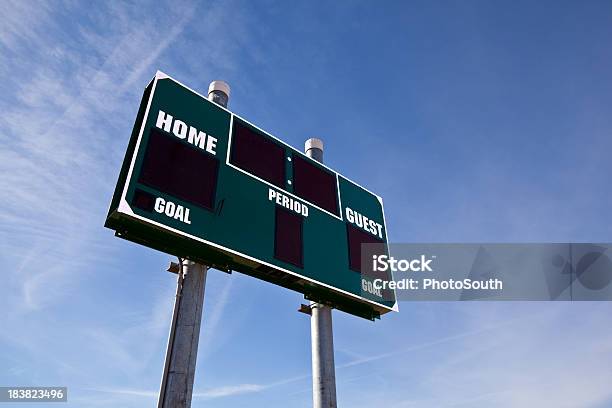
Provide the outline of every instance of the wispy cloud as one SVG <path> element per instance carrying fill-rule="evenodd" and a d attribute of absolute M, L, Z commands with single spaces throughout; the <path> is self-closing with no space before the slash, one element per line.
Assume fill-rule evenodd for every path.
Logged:
<path fill-rule="evenodd" d="M 504 408 L 535 406 L 548 408 L 559 407 L 599 407 L 612 397 L 612 393 L 607 385 L 612 379 L 612 370 L 605 362 L 611 357 L 612 349 L 609 344 L 612 333 L 601 325 L 601 319 L 609 313 L 609 307 L 603 304 L 597 308 L 594 303 L 588 305 L 550 304 L 546 307 L 535 307 L 536 303 L 514 305 L 503 304 L 471 309 L 462 321 L 472 328 L 464 333 L 396 350 L 395 359 L 390 359 L 391 353 L 374 356 L 374 360 L 362 360 L 374 366 L 384 367 L 398 377 L 389 380 L 395 385 L 392 392 L 385 393 L 383 388 L 369 397 L 353 403 L 355 407 L 369 407 L 376 399 L 382 405 L 401 407 L 464 407 L 481 408 L 493 406 Z M 504 320 L 502 316 L 509 313 L 515 314 L 510 320 Z M 388 362 L 383 365 L 375 364 L 380 358 Z M 581 317 L 582 313 L 588 313 L 588 318 Z M 496 320 L 502 323 L 489 325 Z M 582 351 L 576 353 L 576 346 Z M 398 387 L 401 382 L 406 387 Z M 349 370 L 350 363 L 344 366 Z"/>
<path fill-rule="evenodd" d="M 195 391 L 192 396 L 193 398 L 210 399 L 228 397 L 250 393 L 259 392 L 265 389 L 267 387 L 257 384 L 239 384 L 237 385 L 225 386 L 207 389 L 203 391 Z M 98 388 L 94 389 L 90 389 L 90 391 L 133 396 L 148 398 L 153 398 L 157 399 L 159 395 L 159 391 L 151 391 L 134 389 L 120 388 Z"/>
<path fill-rule="evenodd" d="M 50 365 L 48 375 L 74 384 L 106 381 L 105 370 L 116 372 L 111 378 L 139 379 L 151 364 L 155 364 L 166 339 L 174 289 L 171 280 L 162 288 L 152 288 L 146 301 L 114 308 L 113 313 L 132 307 L 131 316 L 118 314 L 110 321 L 90 316 L 110 307 L 104 304 L 79 316 L 76 310 L 83 307 L 89 290 L 94 297 L 99 291 L 89 282 L 96 272 L 121 270 L 127 279 L 116 283 L 117 288 L 133 283 L 130 266 L 117 256 L 119 246 L 110 232 L 102 227 L 116 178 L 143 88 L 159 67 L 174 73 L 185 72 L 189 66 L 199 66 L 198 80 L 203 80 L 220 66 L 231 66 L 232 55 L 221 52 L 231 37 L 214 31 L 218 25 L 227 25 L 232 13 L 240 14 L 223 6 L 198 2 L 90 3 L 42 1 L 35 4 L 8 1 L 0 4 L 4 20 L 0 27 L 0 71 L 3 75 L 0 124 L 0 189 L 5 193 L 0 196 L 0 258 L 4 265 L 11 265 L 11 273 L 6 274 L 0 292 L 0 307 L 11 312 L 0 315 L 0 344 L 6 350 L 18 350 L 29 364 L 7 361 L 19 372 L 29 372 L 31 382 L 42 361 Z M 228 285 L 221 295 L 219 308 L 211 316 L 213 326 L 220 319 L 230 290 Z M 218 58 L 202 68 L 196 48 L 216 53 Z M 194 39 L 190 33 L 197 27 L 208 27 L 204 37 Z M 189 53 L 177 58 L 174 49 L 189 48 Z M 71 347 L 66 338 L 79 339 L 80 346 Z M 98 364 L 98 373 L 90 372 L 88 364 Z M 216 391 L 218 395 L 239 391 L 230 389 Z M 82 302 L 75 307 L 75 298 Z"/>
<path fill-rule="evenodd" d="M 93 4 L 100 16 L 93 26 L 84 26 L 74 20 L 58 24 L 56 20 L 78 11 L 75 4 L 41 3 L 31 7 L 22 2 L 8 2 L 4 16 L 8 23 L 0 33 L 0 41 L 6 46 L 30 54 L 28 62 L 20 59 L 3 59 L 12 80 L 13 97 L 1 98 L 0 139 L 6 146 L 0 152 L 0 189 L 11 192 L 0 197 L 0 227 L 6 234 L 0 241 L 1 253 L 24 259 L 29 256 L 21 275 L 22 290 L 28 301 L 22 305 L 36 310 L 63 293 L 62 287 L 82 275 L 82 266 L 90 262 L 112 260 L 101 226 L 120 159 L 136 108 L 139 91 L 158 66 L 163 55 L 179 39 L 197 11 L 198 3 L 188 2 L 182 8 L 155 2 L 154 14 L 143 15 L 140 8 L 123 3 Z M 80 39 L 87 48 L 74 48 L 70 36 Z M 110 35 L 100 36 L 99 28 L 107 25 L 111 27 Z M 224 42 L 210 37 L 210 47 L 222 46 Z M 131 102 L 128 109 L 116 109 L 120 104 Z M 173 24 L 158 24 L 164 19 L 171 19 Z M 40 290 L 49 285 L 55 286 L 54 290 Z M 112 136 L 118 133 L 123 134 L 119 139 Z M 64 44 L 59 38 L 69 38 Z M 218 12 L 216 18 L 224 18 Z"/>
<path fill-rule="evenodd" d="M 196 398 L 208 398 L 206 399 L 214 398 L 225 397 L 244 394 L 247 393 L 259 392 L 265 389 L 266 387 L 261 385 L 255 384 L 241 384 L 239 385 L 231 386 L 227 386 L 209 389 L 201 392 L 195 392 L 193 396 Z"/>
<path fill-rule="evenodd" d="M 214 293 L 210 287 L 205 290 L 205 311 L 202 324 L 202 333 L 199 347 L 205 353 L 209 353 L 213 350 L 212 346 L 214 341 L 219 341 L 220 337 L 218 327 L 223 318 L 230 299 L 230 295 L 232 290 L 233 280 L 233 276 L 223 276 L 223 285 L 220 291 Z M 223 273 L 209 269 L 208 274 L 217 273 Z"/>
<path fill-rule="evenodd" d="M 540 401 L 538 406 L 546 407 L 561 406 L 573 406 L 561 404 L 562 400 L 568 400 L 568 394 L 553 401 L 562 405 L 548 404 L 548 396 L 540 398 L 528 389 L 530 381 L 509 382 L 508 377 L 497 386 L 486 385 L 495 379 L 490 371 L 481 369 L 482 356 L 505 356 L 498 350 L 509 343 L 513 344 L 512 352 L 522 350 L 517 344 L 531 347 L 542 342 L 541 337 L 545 338 L 552 334 L 548 331 L 563 318 L 563 312 L 555 309 L 542 312 L 525 314 L 520 313 L 513 317 L 502 319 L 494 312 L 476 313 L 472 328 L 452 335 L 404 347 L 394 349 L 387 353 L 382 353 L 354 359 L 346 363 L 337 365 L 338 385 L 360 387 L 363 382 L 371 383 L 373 374 L 383 383 L 388 381 L 375 370 L 366 375 L 361 374 L 346 378 L 349 369 L 362 365 L 371 364 L 374 368 L 380 361 L 389 360 L 395 364 L 407 361 L 404 355 L 418 355 L 426 351 L 436 354 L 453 351 L 448 357 L 434 363 L 424 372 L 418 386 L 430 391 L 419 391 L 420 398 L 406 398 L 399 388 L 389 395 L 382 396 L 374 392 L 373 397 L 379 401 L 388 401 L 388 405 L 400 407 L 483 407 L 492 405 L 509 408 L 528 405 L 529 401 Z M 194 398 L 220 398 L 252 393 L 260 393 L 291 384 L 311 381 L 311 372 L 263 384 L 251 383 L 218 387 L 194 392 Z M 587 399 L 582 392 L 572 394 L 568 401 L 603 401 L 611 395 L 602 388 L 597 388 L 603 381 L 590 386 L 588 391 L 593 395 Z M 129 390 L 125 392 L 144 397 L 157 397 L 157 391 Z M 555 383 L 565 380 L 565 374 L 559 375 L 552 366 L 548 378 Z M 598 352 L 611 352 L 612 348 L 608 346 L 607 351 L 604 346 L 608 341 L 600 341 L 601 346 L 591 350 Z M 437 396 L 439 388 L 447 390 L 445 396 L 422 397 L 430 393 Z M 355 406 L 370 407 L 372 403 L 368 397 Z M 512 369 L 511 365 L 496 364 L 495 370 Z M 468 384 L 479 384 L 480 391 L 470 392 Z M 122 389 L 104 389 L 110 392 L 122 393 Z M 298 394 L 308 393 L 311 387 L 305 387 Z M 572 367 L 580 371 L 580 364 L 572 362 Z M 592 371 L 601 375 L 601 369 L 597 368 Z M 506 405 L 500 405 L 500 401 L 511 401 Z M 526 326 L 530 335 L 525 335 Z M 483 321 L 490 321 L 483 326 Z M 463 382 L 458 382 L 459 376 Z"/>
<path fill-rule="evenodd" d="M 50 4 L 41 1 L 36 7 L 32 7 L 31 4 L 17 0 L 8 0 L 2 2 L 0 5 L 3 17 L 3 23 L 0 27 L 0 42 L 1 46 L 12 51 L 16 51 L 20 46 L 24 42 L 28 43 L 37 41 L 42 34 L 44 34 L 43 23 L 50 17 Z"/>
<path fill-rule="evenodd" d="M 168 72 L 197 89 L 205 89 L 210 79 L 229 79 L 238 96 L 232 106 L 250 106 L 252 119 L 297 140 L 310 131 L 330 132 L 330 148 L 357 146 L 336 158 L 355 177 L 380 186 L 397 239 L 414 238 L 414 231 L 434 237 L 576 238 L 605 237 L 610 223 L 601 222 L 608 210 L 609 129 L 608 98 L 605 75 L 592 70 L 585 77 L 594 84 L 589 104 L 567 106 L 565 118 L 529 101 L 529 89 L 519 81 L 507 82 L 508 91 L 521 96 L 498 106 L 501 110 L 525 105 L 512 118 L 530 113 L 560 126 L 537 126 L 523 117 L 521 126 L 499 122 L 511 116 L 489 116 L 487 103 L 468 94 L 480 84 L 460 81 L 436 71 L 444 51 L 435 47 L 435 57 L 416 71 L 418 81 L 406 80 L 406 68 L 420 67 L 402 59 L 401 50 L 378 47 L 372 66 L 352 44 L 384 43 L 380 30 L 400 24 L 377 23 L 365 7 L 363 17 L 334 7 L 321 18 L 320 10 L 278 3 L 265 11 L 248 3 L 202 1 L 82 2 L 54 0 L 31 2 L 8 0 L 0 2 L 0 111 L 0 259 L 4 268 L 0 290 L 0 367 L 2 381 L 43 384 L 52 381 L 70 386 L 70 406 L 139 408 L 156 400 L 174 294 L 174 278 L 161 272 L 164 255 L 116 239 L 102 225 L 143 88 L 157 68 Z M 411 407 L 600 407 L 610 400 L 612 333 L 604 323 L 611 312 L 606 305 L 552 305 L 547 315 L 538 315 L 549 305 L 458 305 L 463 312 L 453 321 L 445 318 L 456 306 L 434 307 L 427 317 L 406 312 L 362 331 L 354 326 L 336 332 L 338 389 L 343 405 L 358 408 L 376 406 Z M 198 363 L 216 364 L 212 383 L 209 369 L 198 370 L 204 381 L 193 397 L 220 406 L 295 406 L 308 405 L 310 386 L 307 325 L 290 325 L 293 321 L 279 320 L 278 344 L 290 339 L 282 362 L 261 337 L 248 337 L 268 315 L 258 310 L 253 322 L 239 320 L 252 310 L 234 277 L 217 282 L 209 278 Z M 270 359 L 270 367 L 257 367 L 258 378 L 221 365 L 229 350 L 220 350 L 231 333 L 247 351 L 254 339 Z M 384 107 L 361 96 L 370 75 L 388 75 L 392 90 L 381 95 Z M 603 47 L 589 49 L 589 58 L 570 66 L 592 65 L 593 54 L 602 73 L 609 64 Z M 354 165 L 355 158 L 374 152 L 386 159 L 375 169 Z M 384 349 L 356 334 L 378 334 Z M 411 57 L 423 58 L 417 42 L 411 44 Z M 289 376 L 277 375 L 279 366 L 291 367 Z M 287 403 L 286 397 L 299 393 L 299 404 Z M 408 38 L 419 31 L 401 32 L 392 38 Z M 285 100 L 283 107 L 261 101 Z M 373 25 L 363 37 L 362 22 Z M 431 31 L 417 37 L 431 39 Z M 331 89 L 322 100 L 321 89 Z M 89 391 L 101 383 L 104 390 Z M 490 117 L 490 127 L 480 119 Z M 395 63 L 385 64 L 387 54 Z"/>
<path fill-rule="evenodd" d="M 359 357 L 343 364 L 338 365 L 338 368 L 347 368 L 355 366 L 374 362 L 378 360 L 391 358 L 415 352 L 420 350 L 461 340 L 471 337 L 476 337 L 488 332 L 494 331 L 503 327 L 521 322 L 525 318 L 518 318 L 516 319 L 507 319 L 496 323 L 483 326 L 481 325 L 471 330 L 459 332 L 459 333 L 429 341 L 393 350 L 389 352 L 372 355 L 368 355 L 365 357 Z M 529 318 L 534 318 L 534 315 Z"/>

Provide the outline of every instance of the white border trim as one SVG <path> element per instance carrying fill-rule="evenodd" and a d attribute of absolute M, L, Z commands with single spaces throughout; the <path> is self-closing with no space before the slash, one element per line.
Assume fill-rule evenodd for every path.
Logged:
<path fill-rule="evenodd" d="M 124 188 L 118 208 L 121 209 L 123 202 L 129 208 L 130 208 L 125 199 L 130 182 L 137 155 L 147 119 L 149 115 L 149 112 L 151 104 L 156 87 L 158 79 L 162 79 L 169 78 L 167 75 L 160 71 L 157 71 L 153 81 L 153 86 L 150 93 L 149 98 L 146 109 L 143 116 L 143 120 L 136 144 L 134 149 L 133 154 L 127 176 L 125 180 Z"/>
<path fill-rule="evenodd" d="M 385 243 L 390 254 L 389 237 L 389 233 L 387 228 L 386 227 L 386 220 L 385 216 L 384 207 L 381 198 L 380 202 L 382 211 L 383 219 L 383 221 L 385 225 Z M 398 299 L 397 294 L 397 289 L 393 289 L 394 294 L 395 302 L 391 310 L 397 312 L 399 312 L 399 302 L 396 300 Z M 392 269 L 391 271 L 390 269 L 391 279 L 395 280 Z"/>
<path fill-rule="evenodd" d="M 132 175 L 137 155 L 152 101 L 155 91 L 158 79 L 170 79 L 202 97 L 199 93 L 177 81 L 160 71 L 157 71 L 149 97 L 139 133 L 137 142 L 134 149 L 133 154 L 121 197 L 118 205 L 117 212 L 138 220 L 148 223 L 182 236 L 187 237 L 214 247 L 239 256 L 284 272 L 297 277 L 330 289 L 333 291 L 344 294 L 361 301 L 389 311 L 397 311 L 397 297 L 393 307 L 389 307 L 383 304 L 377 303 L 368 299 L 305 276 L 292 271 L 242 253 L 204 239 L 176 229 L 153 220 L 146 218 L 134 213 L 125 199 Z M 338 181 L 338 173 L 323 165 L 326 168 L 336 174 L 336 178 Z M 292 147 L 271 135 L 270 136 L 293 149 Z M 228 109 L 218 106 L 233 115 Z M 230 116 L 230 126 L 233 122 L 232 116 Z M 236 115 L 242 120 L 250 124 L 249 122 Z M 228 156 L 229 154 L 229 142 L 228 144 Z M 380 197 L 373 193 L 372 194 L 380 198 Z M 388 242 L 388 233 L 386 236 Z"/>

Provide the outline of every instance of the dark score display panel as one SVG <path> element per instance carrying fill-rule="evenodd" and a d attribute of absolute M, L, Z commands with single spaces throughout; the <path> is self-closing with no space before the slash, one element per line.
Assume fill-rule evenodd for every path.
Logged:
<path fill-rule="evenodd" d="M 174 196 L 180 199 L 207 209 L 212 210 L 215 204 L 215 193 L 217 185 L 219 168 L 219 160 L 204 151 L 196 149 L 189 145 L 182 142 L 177 138 L 159 129 L 152 127 L 138 182 Z"/>

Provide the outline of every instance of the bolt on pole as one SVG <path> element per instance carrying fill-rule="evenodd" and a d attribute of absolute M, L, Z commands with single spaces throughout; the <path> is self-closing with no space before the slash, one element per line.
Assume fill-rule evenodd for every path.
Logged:
<path fill-rule="evenodd" d="M 311 338 L 312 360 L 313 394 L 313 408 L 337 408 L 336 394 L 335 371 L 333 339 L 332 308 L 326 305 L 314 302 L 310 302 L 311 316 Z M 322 163 L 323 161 L 323 143 L 320 139 L 313 138 L 306 140 L 305 147 L 305 152 L 307 156 Z"/>
<path fill-rule="evenodd" d="M 203 309 L 205 288 L 208 266 L 188 260 L 182 260 L 178 274 L 176 298 L 170 331 L 158 403 L 158 408 L 191 408 L 195 370 Z M 223 81 L 212 81 L 209 87 L 208 99 L 226 108 L 230 91 L 229 85 Z"/>

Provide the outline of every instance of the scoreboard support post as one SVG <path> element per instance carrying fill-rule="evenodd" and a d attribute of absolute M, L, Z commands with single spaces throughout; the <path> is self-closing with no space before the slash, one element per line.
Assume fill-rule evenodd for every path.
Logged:
<path fill-rule="evenodd" d="M 322 303 L 310 302 L 311 316 L 311 342 L 312 364 L 313 396 L 313 408 L 337 408 L 336 393 L 334 352 L 333 339 L 332 308 Z M 305 147 L 305 153 L 310 157 L 320 162 L 323 162 L 323 144 L 321 140 L 314 138 L 306 140 Z"/>
<path fill-rule="evenodd" d="M 186 408 L 191 407 L 191 402 L 202 314 L 207 271 L 208 267 L 188 260 L 183 260 L 179 266 L 175 304 L 168 344 L 158 404 L 158 408 L 167 408 L 171 407 Z"/>
<path fill-rule="evenodd" d="M 177 290 L 164 367 L 158 402 L 158 408 L 190 408 L 191 404 L 200 331 L 202 316 L 207 272 L 210 267 L 188 260 L 182 260 L 178 273 Z M 208 99 L 226 108 L 229 97 L 229 87 L 224 81 L 214 81 L 210 83 Z"/>

